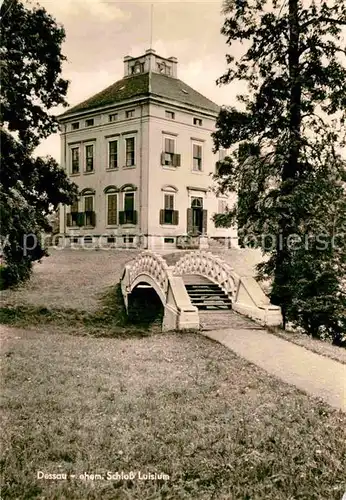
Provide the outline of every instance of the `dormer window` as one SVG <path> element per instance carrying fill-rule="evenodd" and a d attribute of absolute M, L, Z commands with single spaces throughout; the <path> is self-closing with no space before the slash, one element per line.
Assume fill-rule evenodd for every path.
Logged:
<path fill-rule="evenodd" d="M 157 63 L 157 69 L 159 73 L 169 75 L 171 74 L 171 70 L 170 66 L 168 66 L 164 61 L 160 63 Z"/>
<path fill-rule="evenodd" d="M 132 74 L 136 74 L 143 73 L 144 71 L 144 64 L 138 61 L 132 66 L 131 71 Z"/>

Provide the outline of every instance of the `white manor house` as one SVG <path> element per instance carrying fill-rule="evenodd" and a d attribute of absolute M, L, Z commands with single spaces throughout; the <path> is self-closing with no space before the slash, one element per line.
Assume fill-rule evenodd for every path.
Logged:
<path fill-rule="evenodd" d="M 59 119 L 61 130 L 61 163 L 71 180 L 78 185 L 80 192 L 79 200 L 74 205 L 60 207 L 60 233 L 72 243 L 91 242 L 101 238 L 102 245 L 131 246 L 152 249 L 159 249 L 190 246 L 205 248 L 212 239 L 226 239 L 237 245 L 237 229 L 216 228 L 211 217 L 216 213 L 223 213 L 228 205 L 232 205 L 236 195 L 219 197 L 211 190 L 216 162 L 221 157 L 212 153 L 213 143 L 211 134 L 215 129 L 215 123 L 219 110 L 217 105 L 177 78 L 177 61 L 175 57 L 165 58 L 158 56 L 153 49 L 148 49 L 142 57 L 124 57 L 124 77 L 104 90 L 60 115 Z"/>

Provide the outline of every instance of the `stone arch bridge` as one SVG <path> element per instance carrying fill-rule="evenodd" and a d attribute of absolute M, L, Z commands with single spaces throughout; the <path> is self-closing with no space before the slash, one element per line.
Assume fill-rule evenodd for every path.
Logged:
<path fill-rule="evenodd" d="M 279 325 L 283 322 L 280 308 L 271 304 L 269 299 L 253 277 L 241 277 L 221 258 L 209 252 L 197 251 L 184 254 L 175 265 L 169 266 L 162 256 L 150 251 L 145 251 L 132 261 L 126 265 L 121 280 L 121 288 L 126 308 L 128 312 L 130 295 L 140 287 L 150 288 L 154 290 L 162 303 L 164 308 L 162 331 L 193 329 L 200 329 L 199 310 L 204 309 L 231 309 L 252 319 L 263 325 Z"/>

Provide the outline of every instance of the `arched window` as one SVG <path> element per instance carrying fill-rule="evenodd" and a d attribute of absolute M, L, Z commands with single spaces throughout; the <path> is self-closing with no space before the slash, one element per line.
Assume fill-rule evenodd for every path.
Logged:
<path fill-rule="evenodd" d="M 136 63 L 132 66 L 131 70 L 132 74 L 134 74 L 143 73 L 144 69 L 144 64 L 139 62 L 140 61 L 136 61 Z"/>
<path fill-rule="evenodd" d="M 179 190 L 174 186 L 170 185 L 166 185 L 162 187 L 163 195 L 163 209 L 161 209 L 159 214 L 160 220 L 160 225 L 179 225 L 179 211 L 175 210 L 176 204 L 176 194 Z"/>
<path fill-rule="evenodd" d="M 91 188 L 87 188 L 83 189 L 80 193 L 81 196 L 89 195 L 90 194 L 94 195 L 95 194 L 95 190 Z"/>
<path fill-rule="evenodd" d="M 95 190 L 91 188 L 86 188 L 81 191 L 82 201 L 82 207 L 84 214 L 84 226 L 95 227 L 96 223 L 95 208 Z"/>
<path fill-rule="evenodd" d="M 203 208 L 203 198 L 201 197 L 191 197 L 191 208 Z"/>
<path fill-rule="evenodd" d="M 157 67 L 158 71 L 162 74 L 170 75 L 171 74 L 171 70 L 170 66 L 169 66 L 164 62 L 166 61 L 162 61 L 162 62 L 157 63 Z"/>
<path fill-rule="evenodd" d="M 106 196 L 106 222 L 107 226 L 114 226 L 118 224 L 118 196 L 119 188 L 113 185 L 105 187 L 104 192 Z"/>
<path fill-rule="evenodd" d="M 111 185 L 107 186 L 104 190 L 105 195 L 106 194 L 110 193 L 119 192 L 119 188 L 117 186 L 113 185 Z"/>
<path fill-rule="evenodd" d="M 171 192 L 175 193 L 179 191 L 178 190 L 175 186 L 171 185 L 164 185 L 161 189 L 163 190 L 161 191 Z"/>
<path fill-rule="evenodd" d="M 132 184 L 124 184 L 120 189 L 122 194 L 121 197 L 122 211 L 119 212 L 119 224 L 137 224 L 137 211 L 135 210 L 136 206 L 136 198 L 135 194 L 137 187 Z"/>
<path fill-rule="evenodd" d="M 137 189 L 138 188 L 134 185 L 129 183 L 122 185 L 120 189 L 122 192 L 127 191 L 136 191 Z"/>

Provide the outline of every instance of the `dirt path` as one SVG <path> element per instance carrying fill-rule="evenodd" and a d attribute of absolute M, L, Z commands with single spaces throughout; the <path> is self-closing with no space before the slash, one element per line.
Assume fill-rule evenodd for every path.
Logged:
<path fill-rule="evenodd" d="M 333 407 L 346 411 L 346 365 L 309 351 L 304 348 L 272 335 L 264 330 L 252 329 L 221 329 L 223 330 L 205 331 L 201 333 L 206 336 L 221 343 L 243 358 L 253 363 L 283 381 L 290 384 L 307 393 L 323 400 Z"/>

